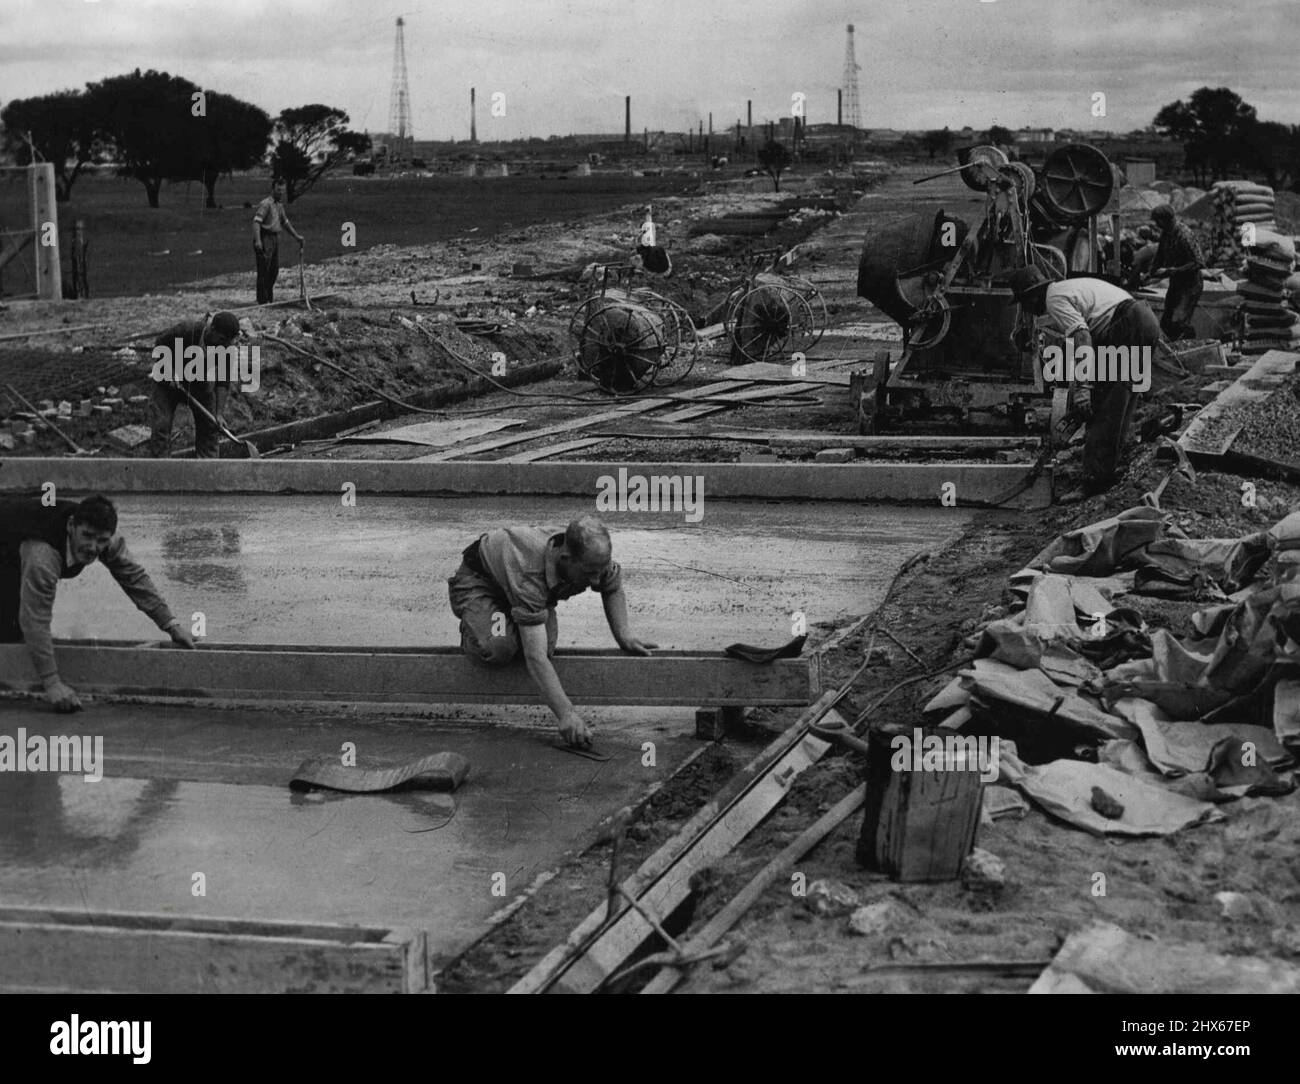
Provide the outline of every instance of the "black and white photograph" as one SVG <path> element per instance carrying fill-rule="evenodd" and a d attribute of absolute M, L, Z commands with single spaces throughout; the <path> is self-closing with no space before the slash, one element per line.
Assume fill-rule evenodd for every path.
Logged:
<path fill-rule="evenodd" d="M 1238 7 L 1208 0 L 399 0 L 6 0 L 0 10 L 0 990 L 41 1012 L 48 995 L 113 995 L 36 1016 L 35 1050 L 147 1064 L 167 1025 L 123 994 L 874 994 L 891 1014 L 939 994 L 1094 994 L 1084 1035 L 1098 1061 L 1251 1058 L 1273 1002 L 1217 996 L 1300 992 L 1300 9 L 1280 0 Z"/>

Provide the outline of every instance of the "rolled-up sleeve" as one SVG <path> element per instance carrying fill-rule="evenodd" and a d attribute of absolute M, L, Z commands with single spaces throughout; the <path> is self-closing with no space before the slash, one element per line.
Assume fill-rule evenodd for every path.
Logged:
<path fill-rule="evenodd" d="M 51 625 L 53 610 L 61 568 L 60 556 L 49 544 L 38 540 L 23 541 L 20 547 L 21 573 L 19 624 L 38 676 L 45 684 L 58 677 L 52 639 Z"/>
<path fill-rule="evenodd" d="M 162 630 L 175 619 L 172 612 L 143 567 L 135 561 L 121 536 L 115 536 L 100 559 L 122 589 L 137 607 L 151 619 Z"/>
<path fill-rule="evenodd" d="M 595 590 L 602 595 L 612 594 L 622 588 L 621 566 L 615 561 L 611 561 L 600 579 L 593 585 Z"/>
<path fill-rule="evenodd" d="M 543 625 L 548 621 L 550 602 L 545 592 L 533 584 L 516 585 L 511 602 L 511 618 L 519 626 Z"/>

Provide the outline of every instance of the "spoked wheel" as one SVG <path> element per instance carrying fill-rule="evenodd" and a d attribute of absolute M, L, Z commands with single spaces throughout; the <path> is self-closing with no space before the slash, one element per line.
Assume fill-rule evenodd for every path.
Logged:
<path fill-rule="evenodd" d="M 1071 144 L 1056 149 L 1048 157 L 1042 169 L 1038 196 L 1055 221 L 1068 225 L 1077 225 L 1086 222 L 1089 216 L 1099 213 L 1108 203 L 1114 188 L 1114 174 L 1108 159 L 1097 148 L 1080 144 Z"/>
<path fill-rule="evenodd" d="M 642 289 L 633 292 L 633 301 L 662 322 L 664 347 L 661 360 L 651 381 L 654 387 L 668 387 L 684 379 L 692 370 L 699 354 L 700 346 L 692 320 L 685 308 L 668 298 L 649 290 Z"/>
<path fill-rule="evenodd" d="M 927 349 L 936 345 L 945 337 L 951 326 L 951 308 L 946 299 L 940 295 L 931 298 L 920 308 L 916 311 L 908 325 L 906 342 L 909 349 Z"/>
<path fill-rule="evenodd" d="M 575 359 L 580 372 L 603 389 L 612 393 L 636 392 L 650 386 L 665 361 L 665 350 L 668 344 L 668 330 L 662 317 L 644 306 L 607 295 L 584 304 L 587 314 L 576 335 Z"/>
<path fill-rule="evenodd" d="M 819 338 L 821 332 L 811 306 L 798 289 L 783 281 L 779 282 L 760 282 L 742 294 L 734 307 L 729 332 L 735 351 L 749 362 L 764 362 L 776 359 L 785 360 L 793 353 L 806 350 Z"/>

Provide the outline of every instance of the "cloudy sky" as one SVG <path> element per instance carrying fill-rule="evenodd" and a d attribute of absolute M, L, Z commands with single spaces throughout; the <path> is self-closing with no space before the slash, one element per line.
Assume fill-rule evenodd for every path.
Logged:
<path fill-rule="evenodd" d="M 1298 0 L 1257 0 L 1242 6 L 1212 0 L 394 0 L 391 10 L 373 0 L 0 0 L 0 102 L 71 87 L 138 68 L 157 68 L 253 102 L 273 114 L 288 106 L 320 102 L 346 109 L 355 128 L 379 131 L 388 126 L 396 17 L 403 16 L 415 138 L 467 138 L 469 86 L 478 87 L 480 138 L 622 130 L 623 94 L 633 95 L 633 127 L 684 129 L 713 113 L 715 128 L 734 126 L 752 97 L 756 122 L 789 114 L 792 94 L 802 93 L 810 123 L 833 121 L 844 61 L 846 23 L 854 22 L 863 122 L 867 127 L 1032 126 L 1130 129 L 1148 124 L 1160 106 L 1204 85 L 1232 87 L 1268 119 L 1300 124 L 1300 70 L 1293 53 L 1300 36 Z M 492 93 L 504 94 L 505 117 L 488 116 Z M 1106 94 L 1106 118 L 1091 116 L 1095 92 Z"/>

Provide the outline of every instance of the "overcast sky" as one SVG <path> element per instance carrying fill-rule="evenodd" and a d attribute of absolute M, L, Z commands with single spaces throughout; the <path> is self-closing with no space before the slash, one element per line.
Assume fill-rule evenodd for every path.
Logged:
<path fill-rule="evenodd" d="M 396 16 L 404 16 L 413 126 L 416 139 L 468 138 L 468 87 L 478 87 L 480 138 L 622 130 L 624 94 L 633 95 L 633 129 L 683 129 L 713 114 L 716 129 L 734 125 L 753 98 L 755 122 L 789 114 L 792 93 L 806 94 L 809 123 L 833 121 L 844 64 L 846 23 L 854 22 L 863 124 L 868 127 L 1023 126 L 1130 129 L 1148 125 L 1159 107 L 1204 85 L 1228 85 L 1258 109 L 1261 118 L 1300 124 L 1300 68 L 1293 53 L 1300 38 L 1300 0 L 1257 0 L 1240 6 L 1220 0 L 439 0 L 395 0 L 391 9 L 373 0 L 0 0 L 0 101 L 55 91 L 140 68 L 156 68 L 253 102 L 273 115 L 288 106 L 319 102 L 345 109 L 358 130 L 382 131 L 388 127 Z M 1093 93 L 1106 93 L 1107 117 L 1092 117 Z M 489 116 L 492 93 L 504 93 L 505 117 Z"/>

